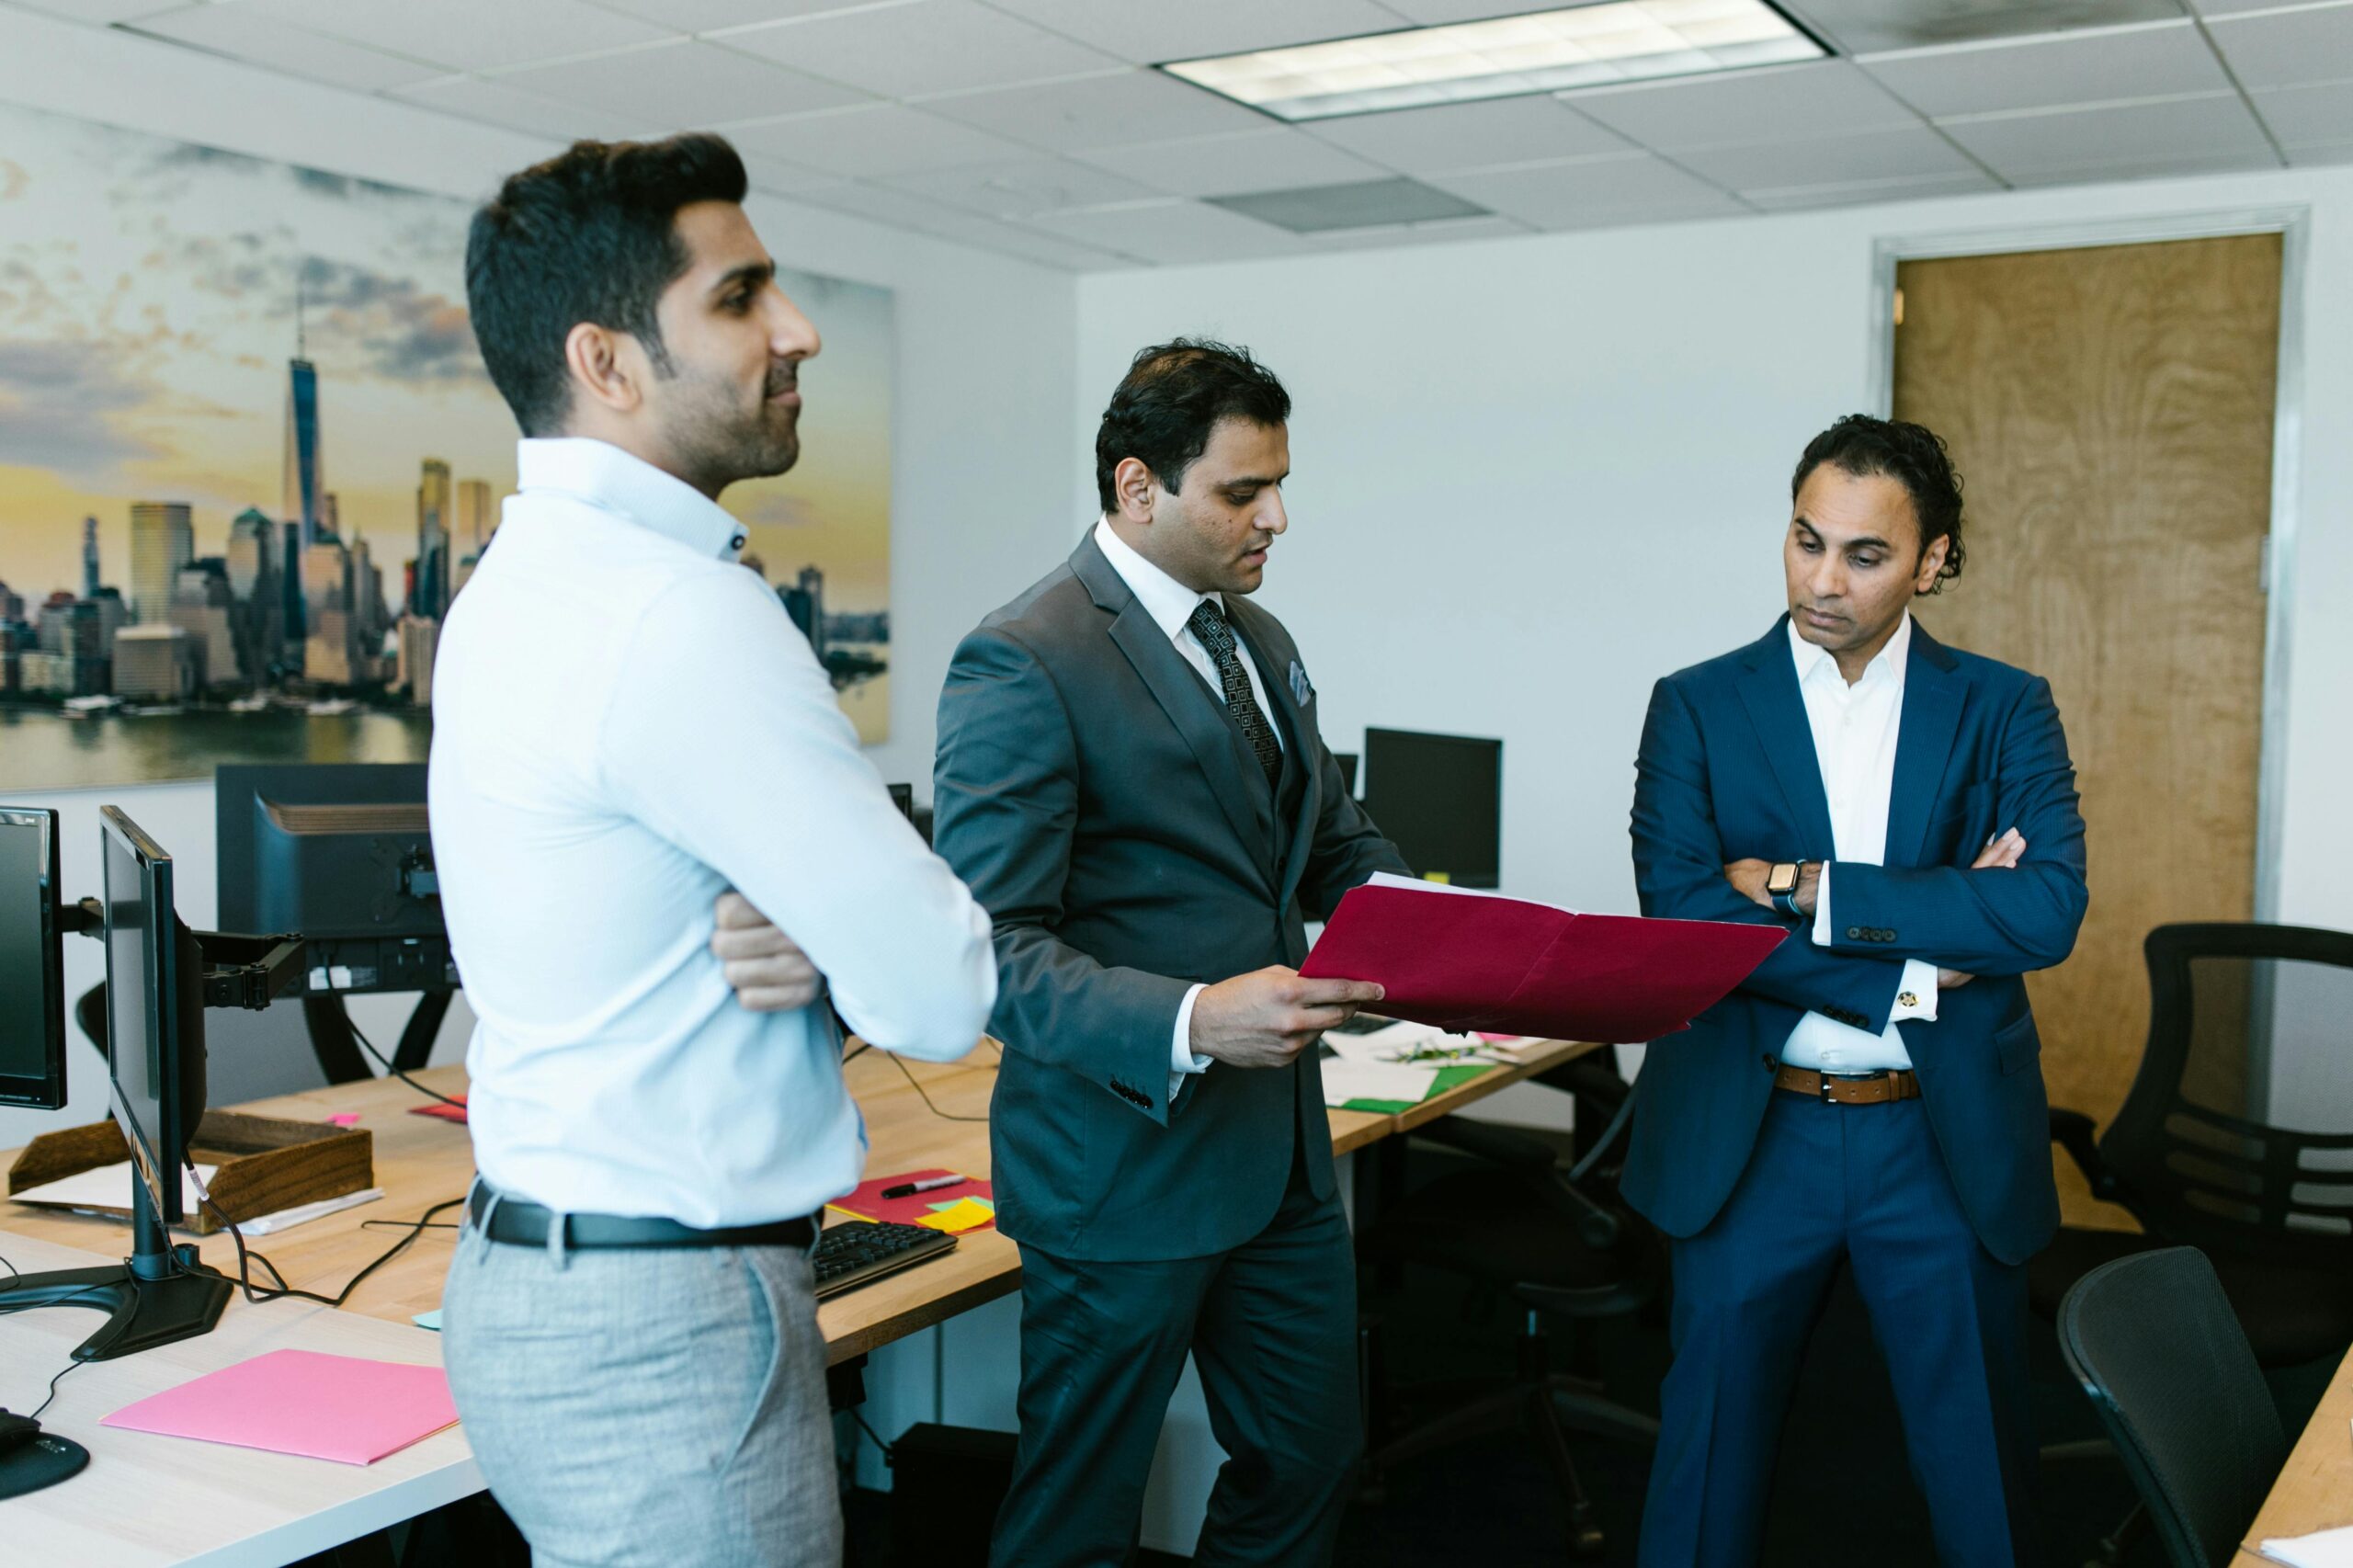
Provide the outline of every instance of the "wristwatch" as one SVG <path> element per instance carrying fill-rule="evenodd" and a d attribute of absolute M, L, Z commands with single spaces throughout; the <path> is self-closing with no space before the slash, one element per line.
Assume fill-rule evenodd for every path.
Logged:
<path fill-rule="evenodd" d="M 1776 863 L 1770 869 L 1766 888 L 1775 908 L 1792 920 L 1801 920 L 1804 917 L 1795 902 L 1795 893 L 1799 884 L 1802 863 Z"/>

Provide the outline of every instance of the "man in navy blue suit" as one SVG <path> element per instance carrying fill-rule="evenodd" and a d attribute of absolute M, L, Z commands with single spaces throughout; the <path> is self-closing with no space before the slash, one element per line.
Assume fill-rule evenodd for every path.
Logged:
<path fill-rule="evenodd" d="M 1912 1473 L 1926 1498 L 1941 1561 L 1978 1568 L 2031 1562 L 2033 1445 L 2026 1409 L 2024 1266 L 2057 1226 L 2039 1041 L 2022 976 L 2066 958 L 2086 906 L 2085 844 L 2073 768 L 2047 681 L 1934 642 L 1908 608 L 1962 570 L 1961 487 L 1939 437 L 1919 426 L 1850 415 L 1813 440 L 1796 467 L 1784 556 L 1790 613 L 1759 641 L 1658 682 L 1642 739 L 1631 830 L 1644 915 L 1782 924 L 1792 933 L 1738 991 L 1646 1053 L 1622 1187 L 1629 1201 L 1672 1237 L 1674 1349 L 1641 1545 L 1643 1564 L 1749 1564 L 1756 1561 L 1781 1425 L 1812 1328 L 1841 1262 L 1849 1263 L 1897 1392 Z"/>

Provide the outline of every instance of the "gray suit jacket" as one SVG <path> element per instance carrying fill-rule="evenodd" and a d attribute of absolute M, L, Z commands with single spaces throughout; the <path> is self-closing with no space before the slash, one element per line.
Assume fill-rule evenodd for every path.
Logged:
<path fill-rule="evenodd" d="M 957 648 L 939 705 L 934 843 L 993 917 L 1001 975 L 992 1028 L 1006 1048 L 990 1119 L 999 1225 L 1017 1240 L 1059 1256 L 1109 1261 L 1199 1256 L 1231 1249 L 1264 1229 L 1282 1199 L 1296 1146 L 1317 1195 L 1333 1190 L 1328 1127 L 1314 1054 L 1274 1071 L 1216 1064 L 1167 1096 L 1174 1022 L 1188 987 L 1305 957 L 1304 920 L 1324 918 L 1345 891 L 1404 861 L 1352 799 L 1316 730 L 1314 696 L 1290 636 L 1274 618 L 1236 596 L 1226 598 L 1229 621 L 1248 646 L 1303 779 L 1293 821 L 1278 825 L 1241 729 L 1132 595 L 1088 535 L 1064 565 L 983 620 Z"/>

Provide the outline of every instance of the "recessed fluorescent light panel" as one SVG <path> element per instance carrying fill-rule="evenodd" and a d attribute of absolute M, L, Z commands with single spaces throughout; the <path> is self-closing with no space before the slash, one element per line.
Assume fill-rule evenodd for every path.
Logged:
<path fill-rule="evenodd" d="M 1597 4 L 1248 53 L 1168 63 L 1162 70 L 1285 120 L 1298 121 L 1681 75 L 1820 58 L 1828 51 L 1764 0 L 1610 0 Z"/>

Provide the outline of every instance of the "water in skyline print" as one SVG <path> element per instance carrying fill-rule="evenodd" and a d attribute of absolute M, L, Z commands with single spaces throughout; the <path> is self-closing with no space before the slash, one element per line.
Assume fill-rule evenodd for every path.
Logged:
<path fill-rule="evenodd" d="M 469 204 L 52 116 L 0 107 L 0 790 L 208 776 L 221 761 L 416 759 L 425 756 L 431 663 L 439 625 L 513 486 L 515 426 L 483 369 L 463 307 L 462 256 Z M 892 302 L 888 290 L 787 270 L 779 279 L 825 335 L 824 356 L 804 369 L 803 460 L 791 475 L 733 488 L 722 501 L 747 524 L 750 548 L 826 664 L 864 742 L 887 734 L 889 461 Z"/>

